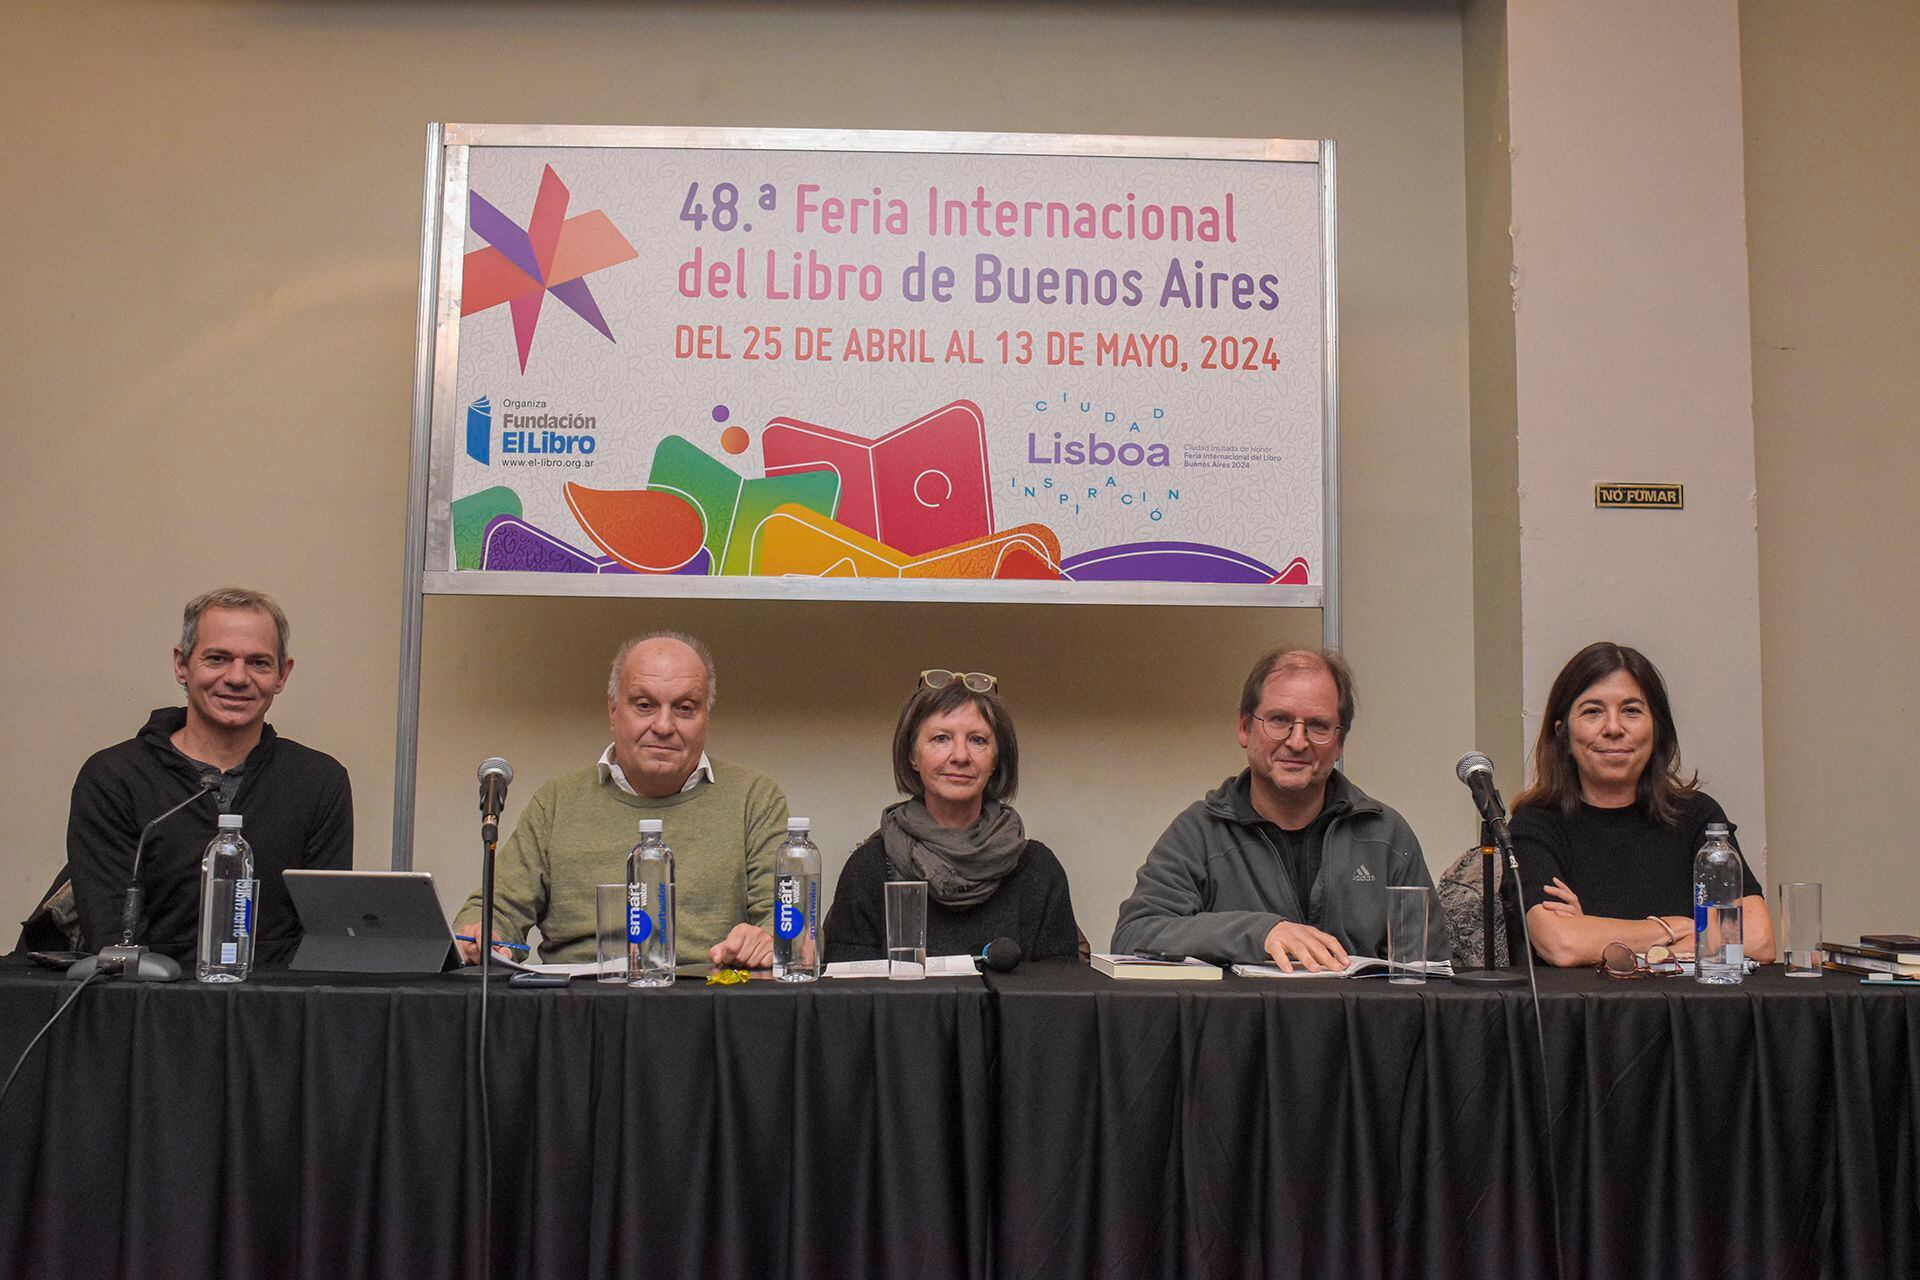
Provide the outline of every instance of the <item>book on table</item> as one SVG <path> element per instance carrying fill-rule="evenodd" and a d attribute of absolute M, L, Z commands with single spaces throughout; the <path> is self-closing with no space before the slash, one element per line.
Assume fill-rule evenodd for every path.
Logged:
<path fill-rule="evenodd" d="M 1891 958 L 1901 963 L 1920 964 L 1920 937 L 1902 934 L 1872 934 L 1862 936 L 1858 944 L 1838 944 L 1841 948 L 1854 950 L 1864 954 L 1876 954 L 1882 958 Z"/>
<path fill-rule="evenodd" d="M 1902 976 L 1920 976 L 1920 951 L 1901 951 L 1872 945 L 1822 941 L 1821 948 L 1829 965 L 1843 966 L 1849 971 L 1893 973 Z"/>
<path fill-rule="evenodd" d="M 1131 954 L 1093 952 L 1090 957 L 1091 967 L 1109 977 L 1122 980 L 1220 980 L 1224 973 L 1219 966 L 1194 957 L 1149 957 Z"/>
<path fill-rule="evenodd" d="M 1385 976 L 1389 971 L 1389 961 L 1380 958 L 1363 956 L 1350 956 L 1346 967 L 1338 969 L 1309 970 L 1296 961 L 1291 972 L 1281 970 L 1276 964 L 1236 964 L 1232 966 L 1234 973 L 1242 977 L 1307 978 L 1343 978 Z M 1449 961 L 1423 961 L 1416 966 L 1430 977 L 1454 977 L 1454 969 Z"/>
<path fill-rule="evenodd" d="M 1828 951 L 1824 964 L 1827 968 L 1864 975 L 1883 974 L 1896 977 L 1920 978 L 1920 966 L 1910 965 L 1900 965 L 1867 957 L 1862 957 Z"/>
<path fill-rule="evenodd" d="M 1920 982 L 1920 967 L 1906 966 L 1898 970 L 1872 968 L 1866 963 L 1850 963 L 1847 957 L 1829 957 L 1822 966 L 1828 970 L 1846 973 L 1876 980 L 1889 980 L 1903 982 Z"/>

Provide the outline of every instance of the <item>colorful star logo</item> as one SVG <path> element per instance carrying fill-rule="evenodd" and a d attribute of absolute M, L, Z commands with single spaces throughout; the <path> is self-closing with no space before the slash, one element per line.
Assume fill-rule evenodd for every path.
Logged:
<path fill-rule="evenodd" d="M 521 373 L 525 371 L 544 296 L 549 292 L 611 341 L 613 337 L 584 277 L 639 256 L 602 210 L 569 217 L 565 216 L 571 193 L 549 165 L 544 170 L 530 220 L 525 230 L 476 192 L 470 192 L 469 225 L 491 247 L 464 254 L 462 317 L 506 303 L 510 308 Z"/>

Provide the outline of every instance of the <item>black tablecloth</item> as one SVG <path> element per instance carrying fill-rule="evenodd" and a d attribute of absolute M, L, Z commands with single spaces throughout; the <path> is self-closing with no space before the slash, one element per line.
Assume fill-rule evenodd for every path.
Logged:
<path fill-rule="evenodd" d="M 577 981 L 568 991 L 495 991 L 488 1058 L 496 1158 L 494 1274 L 576 1276 L 1552 1276 L 1554 1231 L 1532 1014 L 1525 989 L 1399 988 L 1374 980 L 1116 983 L 1075 965 L 1042 965 L 990 979 L 706 987 L 695 980 L 644 994 Z M 239 987 L 99 985 L 53 1028 L 0 1109 L 0 1275 L 471 1276 L 478 1262 L 477 1080 L 468 1062 L 478 983 L 459 974 L 402 981 L 264 974 Z M 1847 977 L 1791 981 L 1770 969 L 1731 989 L 1543 971 L 1541 985 L 1568 1276 L 1884 1276 L 1920 1273 L 1920 992 L 1863 988 Z M 0 965 L 0 1070 L 72 987 L 58 977 Z"/>
<path fill-rule="evenodd" d="M 561 992 L 496 989 L 489 1003 L 496 1276 L 615 1277 L 981 1275 L 987 1266 L 988 992 L 976 978 L 901 985 L 836 981 L 798 992 L 765 980 L 719 989 L 685 977 L 670 990 L 642 992 L 582 981 Z M 476 1275 L 480 1193 L 477 1077 L 467 1067 L 480 983 L 469 975 L 373 980 L 262 973 L 240 987 L 107 985 L 88 989 L 37 1050 L 0 1111 L 0 1276 L 401 1276 L 409 1280 Z M 5 1069 L 72 983 L 11 969 L 0 971 L 0 1071 Z"/>
<path fill-rule="evenodd" d="M 1087 969 L 992 976 L 999 1051 L 995 1274 L 1002 1277 L 1553 1276 L 1553 1222 L 1532 1007 L 1525 987 L 1490 990 L 1442 981 L 1397 988 L 1377 979 L 1228 979 L 1218 983 L 1114 983 Z M 1568 1277 L 1884 1277 L 1920 1275 L 1920 992 L 1864 988 L 1850 978 L 1788 979 L 1773 967 L 1732 988 L 1707 988 L 1684 978 L 1620 982 L 1588 970 L 1539 973 Z"/>

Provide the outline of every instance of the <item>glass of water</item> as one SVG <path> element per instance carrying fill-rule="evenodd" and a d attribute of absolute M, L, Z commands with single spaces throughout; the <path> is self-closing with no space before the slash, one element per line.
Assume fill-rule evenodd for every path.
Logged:
<path fill-rule="evenodd" d="M 629 954 L 627 908 L 628 887 L 625 882 L 596 885 L 596 942 L 597 980 L 604 983 L 625 983 L 627 979 Z"/>
<path fill-rule="evenodd" d="M 1387 941 L 1390 984 L 1423 984 L 1427 980 L 1425 967 L 1428 937 L 1429 890 L 1419 886 L 1393 886 L 1386 890 L 1388 902 Z"/>
<path fill-rule="evenodd" d="M 1822 886 L 1818 883 L 1781 883 L 1778 888 L 1778 896 L 1786 976 L 1819 978 L 1822 973 L 1820 946 L 1822 901 Z"/>
<path fill-rule="evenodd" d="M 895 980 L 917 980 L 926 977 L 927 965 L 926 951 L 928 884 L 924 881 L 888 881 L 884 887 L 885 925 L 888 961 L 888 978 Z"/>

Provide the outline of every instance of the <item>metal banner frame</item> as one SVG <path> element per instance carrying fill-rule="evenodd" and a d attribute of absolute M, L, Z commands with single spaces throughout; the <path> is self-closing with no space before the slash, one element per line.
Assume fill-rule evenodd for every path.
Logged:
<path fill-rule="evenodd" d="M 1242 606 L 1320 609 L 1323 644 L 1340 644 L 1336 150 L 1333 141 L 837 130 L 467 124 L 435 123 L 427 128 L 402 616 L 392 866 L 411 868 L 425 595 L 466 595 L 806 599 Z M 975 154 L 1257 161 L 1314 165 L 1319 169 L 1321 249 L 1322 564 L 1319 585 L 1257 587 L 1182 583 L 1021 581 L 923 578 L 911 581 L 845 578 L 464 572 L 428 567 L 427 559 L 450 544 L 450 459 L 434 457 L 433 443 L 450 431 L 456 406 L 462 252 L 468 227 L 469 150 L 474 147 L 722 149 Z"/>

